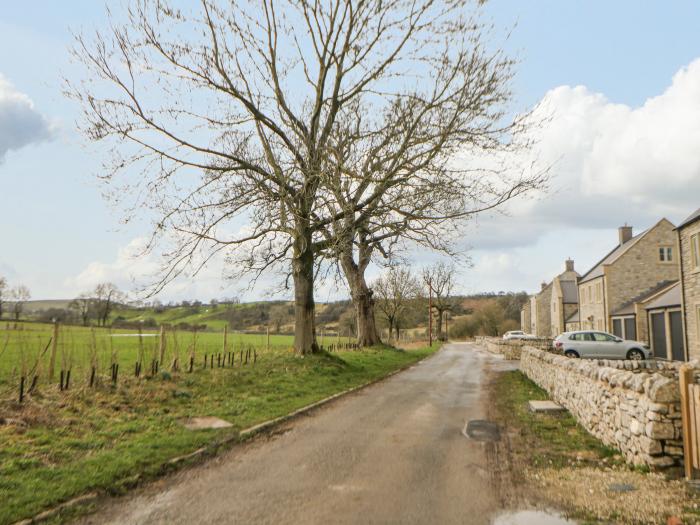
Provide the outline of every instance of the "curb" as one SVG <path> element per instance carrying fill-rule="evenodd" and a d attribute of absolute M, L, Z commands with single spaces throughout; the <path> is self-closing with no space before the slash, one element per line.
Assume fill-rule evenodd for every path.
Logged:
<path fill-rule="evenodd" d="M 362 384 L 340 392 L 295 410 L 287 414 L 258 424 L 231 435 L 215 441 L 208 445 L 185 455 L 172 458 L 164 463 L 162 467 L 173 467 L 186 461 L 200 459 L 208 455 L 216 455 L 217 450 L 221 447 L 237 441 L 245 441 L 281 423 L 291 420 L 343 397 L 388 379 L 416 365 L 433 356 L 442 349 L 442 345 L 438 350 L 412 363 L 401 367 L 385 375 Z M 99 492 L 90 492 L 69 500 L 29 518 L 14 523 L 11 525 L 29 525 L 42 522 L 55 517 L 62 511 L 96 502 L 96 501 L 106 494 Z M 134 477 L 134 482 L 138 482 L 140 475 Z"/>

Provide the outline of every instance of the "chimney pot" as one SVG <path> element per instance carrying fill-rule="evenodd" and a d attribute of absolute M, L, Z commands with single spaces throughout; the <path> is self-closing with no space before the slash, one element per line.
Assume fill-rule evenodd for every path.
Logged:
<path fill-rule="evenodd" d="M 573 272 L 574 270 L 574 261 L 571 259 L 567 259 L 565 262 L 565 268 L 567 272 Z"/>
<path fill-rule="evenodd" d="M 543 281 L 541 284 L 541 289 L 543 290 L 547 287 L 547 283 Z"/>
<path fill-rule="evenodd" d="M 632 226 L 626 226 L 619 227 L 618 232 L 619 230 L 619 244 L 622 245 L 632 239 Z"/>

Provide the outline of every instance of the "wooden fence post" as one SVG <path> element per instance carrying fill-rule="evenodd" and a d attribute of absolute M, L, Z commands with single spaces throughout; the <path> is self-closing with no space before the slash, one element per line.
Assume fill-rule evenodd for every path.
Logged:
<path fill-rule="evenodd" d="M 53 380 L 55 369 L 55 362 L 57 350 L 58 337 L 59 331 L 59 326 L 58 322 L 54 322 L 52 338 L 51 342 L 51 346 L 49 366 L 48 374 L 49 376 L 49 380 Z"/>
<path fill-rule="evenodd" d="M 684 467 L 686 479 L 692 479 L 693 473 L 693 455 L 695 452 L 692 445 L 692 433 L 695 429 L 692 428 L 691 421 L 691 402 L 689 389 L 689 385 L 693 383 L 693 368 L 688 365 L 682 365 L 679 370 L 679 379 L 681 406 L 683 438 L 684 460 Z"/>
<path fill-rule="evenodd" d="M 228 326 L 226 325 L 224 326 L 223 339 L 223 352 L 225 353 L 227 350 L 227 342 Z"/>
<path fill-rule="evenodd" d="M 269 326 L 267 326 L 266 329 L 266 350 L 269 351 L 270 349 L 270 333 Z"/>
<path fill-rule="evenodd" d="M 164 325 L 161 325 L 160 330 L 160 338 L 159 359 L 159 363 L 163 363 L 164 362 L 166 346 L 166 334 Z"/>

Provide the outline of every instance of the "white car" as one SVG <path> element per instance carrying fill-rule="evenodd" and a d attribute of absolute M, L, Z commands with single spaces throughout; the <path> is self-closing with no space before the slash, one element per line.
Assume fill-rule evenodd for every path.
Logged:
<path fill-rule="evenodd" d="M 514 331 L 510 331 L 506 332 L 503 336 L 503 340 L 521 340 L 534 339 L 534 336 L 526 333 L 523 331 L 518 330 Z"/>
<path fill-rule="evenodd" d="M 553 347 L 568 357 L 575 358 L 614 359 L 640 360 L 651 359 L 653 356 L 648 345 L 638 341 L 624 340 L 612 334 L 598 331 L 576 331 L 562 333 L 553 342 Z"/>

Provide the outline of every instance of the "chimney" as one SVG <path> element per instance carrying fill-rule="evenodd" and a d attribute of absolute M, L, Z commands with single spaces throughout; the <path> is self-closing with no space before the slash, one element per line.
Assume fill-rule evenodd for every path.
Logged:
<path fill-rule="evenodd" d="M 547 283 L 546 282 L 542 282 L 541 285 L 541 290 L 543 290 L 547 287 Z"/>
<path fill-rule="evenodd" d="M 618 228 L 619 234 L 619 244 L 622 245 L 632 239 L 632 226 L 625 225 Z"/>
<path fill-rule="evenodd" d="M 567 272 L 574 272 L 574 261 L 570 258 L 565 261 L 565 268 Z"/>

